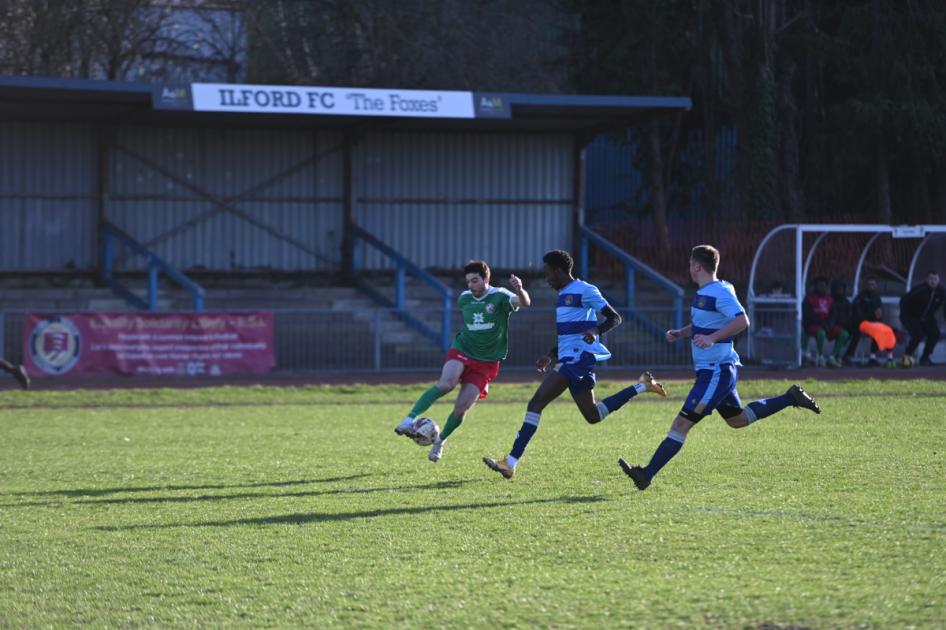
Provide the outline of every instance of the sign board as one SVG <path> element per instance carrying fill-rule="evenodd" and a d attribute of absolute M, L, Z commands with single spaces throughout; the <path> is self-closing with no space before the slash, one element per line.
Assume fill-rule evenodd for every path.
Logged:
<path fill-rule="evenodd" d="M 900 226 L 893 226 L 891 234 L 893 238 L 921 238 L 925 236 L 925 230 L 923 225 L 917 226 L 902 225 Z"/>
<path fill-rule="evenodd" d="M 54 314 L 27 313 L 24 329 L 24 365 L 31 376 L 79 375 L 93 373 L 112 373 L 130 375 L 214 376 L 228 374 L 269 372 L 275 364 L 273 312 L 221 313 L 175 313 L 101 312 L 95 313 Z"/>
<path fill-rule="evenodd" d="M 217 112 L 357 116 L 378 116 L 432 118 L 474 118 L 473 92 L 293 86 L 252 85 L 205 83 L 195 83 L 190 86 L 194 111 Z"/>

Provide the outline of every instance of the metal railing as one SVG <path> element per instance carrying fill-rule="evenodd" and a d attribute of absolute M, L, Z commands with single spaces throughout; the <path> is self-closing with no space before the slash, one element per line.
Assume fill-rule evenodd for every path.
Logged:
<path fill-rule="evenodd" d="M 419 343 L 423 338 L 413 327 L 406 323 L 397 308 L 378 308 L 355 310 L 322 309 L 314 310 L 274 310 L 276 371 L 306 373 L 347 371 L 385 372 L 429 371 L 433 377 L 440 371 L 445 352 L 437 344 Z M 644 369 L 668 367 L 689 368 L 691 364 L 690 353 L 677 350 L 665 341 L 654 339 L 650 331 L 632 320 L 624 309 L 619 309 L 625 320 L 623 325 L 605 335 L 603 341 L 613 354 L 612 358 L 600 366 L 601 371 L 628 370 L 635 377 Z M 555 309 L 530 307 L 513 314 L 509 322 L 509 353 L 502 370 L 532 371 L 535 359 L 548 351 L 556 342 Z M 6 347 L 6 358 L 14 362 L 23 362 L 24 341 L 34 332 L 26 329 L 25 311 L 0 311 L 0 348 Z M 640 308 L 654 324 L 669 328 L 674 316 L 672 308 Z M 409 315 L 420 322 L 444 320 L 442 309 L 408 308 Z M 456 331 L 462 324 L 462 314 L 453 308 L 447 316 L 450 329 Z M 42 314 L 65 315 L 90 311 L 74 309 L 68 311 L 41 309 Z M 226 312 L 240 312 L 234 308 Z"/>
<path fill-rule="evenodd" d="M 190 291 L 193 299 L 193 311 L 198 312 L 203 311 L 205 293 L 203 288 L 115 225 L 107 222 L 102 224 L 101 234 L 102 258 L 103 262 L 102 279 L 105 285 L 131 305 L 142 310 L 154 311 L 158 310 L 158 283 L 159 273 L 162 272 L 181 287 Z M 137 254 L 146 258 L 148 266 L 148 297 L 146 301 L 123 285 L 114 277 L 115 245 L 116 241 Z"/>
<path fill-rule="evenodd" d="M 394 292 L 395 296 L 393 302 L 363 279 L 356 276 L 356 283 L 360 289 L 381 305 L 393 308 L 396 316 L 445 350 L 449 347 L 452 341 L 451 315 L 453 298 L 452 290 L 437 278 L 403 256 L 372 234 L 353 224 L 350 228 L 354 244 L 353 257 L 353 267 L 356 273 L 361 265 L 362 254 L 358 247 L 359 241 L 363 246 L 371 246 L 395 264 Z M 442 310 L 439 333 L 424 321 L 412 315 L 406 307 L 406 277 L 408 273 L 430 286 L 439 294 Z"/>
<path fill-rule="evenodd" d="M 624 265 L 624 282 L 626 301 L 622 306 L 626 309 L 627 315 L 662 339 L 667 328 L 659 326 L 646 315 L 646 309 L 638 308 L 636 303 L 637 287 L 637 273 L 643 274 L 668 293 L 673 302 L 673 311 L 672 328 L 680 328 L 683 324 L 683 312 L 684 290 L 680 287 L 641 261 L 632 256 L 613 243 L 583 225 L 578 226 L 580 240 L 579 263 L 579 273 L 581 277 L 588 277 L 589 253 L 592 244 L 614 257 Z"/>

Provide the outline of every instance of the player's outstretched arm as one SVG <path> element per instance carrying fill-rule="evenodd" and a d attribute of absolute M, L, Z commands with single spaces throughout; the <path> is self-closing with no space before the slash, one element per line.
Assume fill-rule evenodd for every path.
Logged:
<path fill-rule="evenodd" d="M 521 279 L 514 274 L 510 274 L 510 279 L 509 283 L 512 290 L 515 294 L 514 303 L 515 306 L 524 307 L 529 307 L 531 304 L 531 298 L 528 293 L 524 288 Z"/>
<path fill-rule="evenodd" d="M 692 324 L 690 324 L 678 329 L 671 329 L 665 332 L 665 337 L 668 342 L 672 343 L 684 338 L 690 337 L 692 333 Z"/>

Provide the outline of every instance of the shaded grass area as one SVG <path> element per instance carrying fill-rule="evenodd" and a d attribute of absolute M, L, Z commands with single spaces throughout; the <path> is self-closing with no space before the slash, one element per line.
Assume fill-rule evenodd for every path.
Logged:
<path fill-rule="evenodd" d="M 95 390 L 47 391 L 41 393 L 15 390 L 0 391 L 0 409 L 92 407 L 259 406 L 304 406 L 312 404 L 402 404 L 409 409 L 414 400 L 437 380 L 434 376 L 428 384 L 412 385 L 355 383 L 348 385 L 322 385 L 279 387 L 259 386 L 228 386 L 194 389 L 164 388 Z M 862 379 L 846 381 L 821 381 L 808 379 L 800 382 L 810 391 L 825 399 L 853 396 L 886 398 L 890 396 L 924 398 L 946 397 L 946 381 L 920 379 L 909 381 Z M 488 402 L 514 402 L 526 404 L 543 377 L 537 373 L 534 382 L 516 383 L 495 383 L 491 385 Z M 739 385 L 740 394 L 747 400 L 781 393 L 795 380 L 745 379 Z M 637 380 L 634 375 L 626 380 L 599 377 L 596 392 L 602 398 Z M 693 381 L 671 380 L 665 382 L 671 399 L 683 400 Z M 571 403 L 566 393 L 558 402 Z"/>
<path fill-rule="evenodd" d="M 270 388 L 30 393 L 2 392 L 0 408 L 0 626 L 95 625 L 361 626 L 652 627 L 941 627 L 946 616 L 946 458 L 937 436 L 941 431 L 943 382 L 803 383 L 814 394 L 825 393 L 821 417 L 793 409 L 736 432 L 714 417 L 692 431 L 683 450 L 645 493 L 637 492 L 615 464 L 618 456 L 644 463 L 665 434 L 689 383 L 675 383 L 669 400 L 637 400 L 599 425 L 587 426 L 569 402 L 550 406 L 514 480 L 506 482 L 480 464 L 480 456 L 506 453 L 516 434 L 532 385 L 498 385 L 450 440 L 441 464 L 430 464 L 424 450 L 393 434 L 393 426 L 423 387 Z M 768 381 L 741 385 L 743 400 L 784 390 L 787 383 Z M 450 403 L 440 402 L 429 413 L 442 424 Z M 600 393 L 617 390 L 618 383 L 604 382 Z"/>

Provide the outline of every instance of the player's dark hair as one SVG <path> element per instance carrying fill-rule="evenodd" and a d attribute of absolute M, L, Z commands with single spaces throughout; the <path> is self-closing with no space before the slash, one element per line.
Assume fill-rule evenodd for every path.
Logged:
<path fill-rule="evenodd" d="M 704 244 L 694 247 L 691 251 L 691 259 L 700 264 L 703 269 L 709 273 L 715 273 L 719 265 L 720 255 L 718 250 L 714 246 Z"/>
<path fill-rule="evenodd" d="M 545 253 L 542 260 L 545 264 L 554 269 L 559 269 L 568 274 L 572 273 L 574 262 L 572 257 L 567 251 L 561 250 L 552 250 Z"/>
<path fill-rule="evenodd" d="M 464 275 L 471 273 L 475 273 L 481 276 L 485 280 L 489 280 L 490 276 L 490 269 L 486 262 L 482 260 L 471 260 L 464 266 Z"/>

